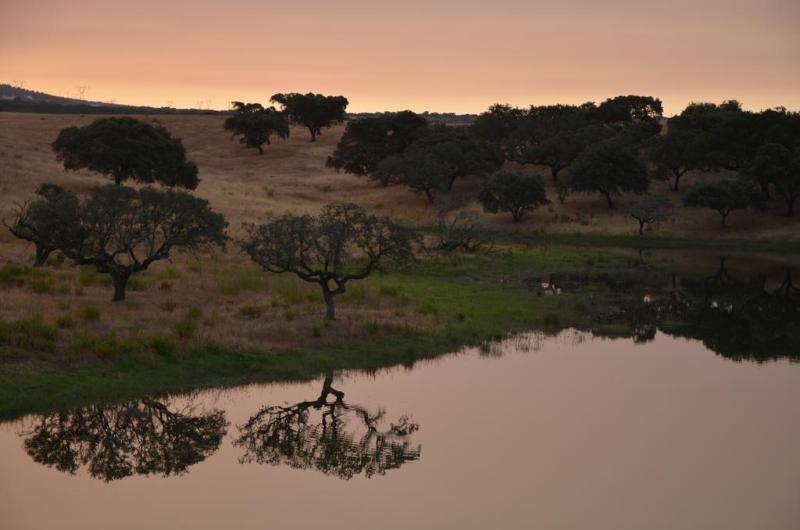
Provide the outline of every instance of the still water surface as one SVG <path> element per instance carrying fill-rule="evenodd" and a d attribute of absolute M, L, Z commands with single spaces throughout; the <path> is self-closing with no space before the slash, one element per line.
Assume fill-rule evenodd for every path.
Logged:
<path fill-rule="evenodd" d="M 346 373 L 308 383 L 252 386 L 157 400 L 146 400 L 23 419 L 0 426 L 0 528 L 9 529 L 178 529 L 432 528 L 485 529 L 800 529 L 800 364 L 782 358 L 765 362 L 733 361 L 706 348 L 700 341 L 653 332 L 646 342 L 598 337 L 569 329 L 552 337 L 533 332 L 485 349 L 475 349 L 374 374 Z"/>

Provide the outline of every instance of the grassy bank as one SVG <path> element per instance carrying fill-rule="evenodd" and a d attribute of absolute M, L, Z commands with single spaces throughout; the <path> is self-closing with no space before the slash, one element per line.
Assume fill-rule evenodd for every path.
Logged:
<path fill-rule="evenodd" d="M 262 346 L 206 339 L 190 332 L 217 310 L 204 307 L 205 314 L 195 306 L 175 318 L 176 329 L 169 335 L 95 336 L 78 329 L 69 329 L 72 344 L 54 348 L 61 323 L 53 317 L 0 323 L 0 418 L 11 418 L 30 412 L 40 412 L 97 401 L 109 401 L 190 390 L 204 387 L 314 378 L 329 370 L 378 368 L 414 362 L 526 330 L 537 329 L 555 333 L 567 327 L 590 330 L 602 336 L 632 337 L 637 318 L 618 318 L 648 289 L 661 286 L 662 278 L 652 283 L 654 267 L 682 275 L 694 273 L 703 278 L 714 274 L 720 266 L 719 256 L 730 251 L 697 244 L 705 251 L 673 252 L 670 246 L 641 253 L 629 248 L 598 248 L 572 241 L 571 245 L 500 245 L 490 252 L 428 256 L 408 268 L 375 274 L 345 296 L 361 297 L 357 303 L 341 300 L 340 321 L 323 321 L 320 294 L 313 290 L 294 291 L 293 284 L 277 284 L 283 290 L 280 299 L 294 298 L 292 305 L 265 305 L 262 298 L 269 295 L 262 284 L 263 274 L 227 269 L 219 300 L 233 296 L 232 277 L 262 303 L 229 307 L 229 316 L 214 328 L 215 337 L 231 336 L 225 326 L 238 326 L 243 319 L 257 327 L 269 326 L 270 333 L 300 337 L 295 347 L 284 347 L 279 335 Z M 797 263 L 793 256 L 781 254 L 765 258 L 746 255 L 727 263 L 733 273 L 747 278 L 755 259 L 761 273 L 772 271 L 781 278 L 786 266 Z M 555 273 L 564 289 L 554 296 L 541 286 Z M 97 325 L 84 312 L 74 326 Z M 158 313 L 163 319 L 180 311 L 172 310 Z M 128 313 L 120 312 L 115 317 L 124 319 Z M 55 296 L 48 289 L 42 296 Z M 153 291 L 143 290 L 136 297 Z"/>
<path fill-rule="evenodd" d="M 93 401 L 117 400 L 145 395 L 186 391 L 201 387 L 314 378 L 325 371 L 340 369 L 371 369 L 398 364 L 407 364 L 511 333 L 533 328 L 557 330 L 565 326 L 590 326 L 592 311 L 588 311 L 585 299 L 576 293 L 562 296 L 543 296 L 525 285 L 526 278 L 538 279 L 547 272 L 583 269 L 588 266 L 613 268 L 624 265 L 630 258 L 621 254 L 560 248 L 545 250 L 506 250 L 485 254 L 427 258 L 412 268 L 370 278 L 366 283 L 384 293 L 410 301 L 409 310 L 430 323 L 428 329 L 393 327 L 387 331 L 375 323 L 369 339 L 335 340 L 318 346 L 289 350 L 237 347 L 218 343 L 180 344 L 164 339 L 143 342 L 123 341 L 93 345 L 101 354 L 95 363 L 52 367 L 25 366 L 6 371 L 0 379 L 0 417 L 5 418 Z M 321 334 L 340 323 L 334 322 L 320 325 Z M 29 338 L 35 336 L 36 330 L 24 330 Z"/>
<path fill-rule="evenodd" d="M 704 250 L 728 253 L 739 253 L 743 252 L 754 253 L 800 254 L 800 241 L 768 239 L 695 239 L 683 237 L 619 235 L 609 234 L 584 234 L 578 233 L 566 234 L 529 231 L 494 231 L 491 236 L 497 241 L 503 243 L 516 243 L 534 245 L 550 245 L 584 247 L 600 247 L 634 249 L 687 250 Z"/>

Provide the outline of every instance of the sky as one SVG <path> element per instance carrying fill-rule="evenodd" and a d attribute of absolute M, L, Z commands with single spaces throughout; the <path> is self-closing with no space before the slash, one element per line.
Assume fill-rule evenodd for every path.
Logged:
<path fill-rule="evenodd" d="M 800 0 L 677 0 L 652 2 L 628 0 L 491 0 L 364 1 L 178 0 L 0 0 L 0 82 L 23 83 L 25 88 L 76 98 L 81 85 L 87 99 L 159 106 L 227 108 L 232 100 L 267 102 L 274 92 L 315 92 L 348 97 L 353 112 L 409 109 L 477 113 L 498 102 L 520 106 L 598 101 L 621 94 L 651 95 L 663 99 L 666 115 L 679 112 L 688 102 L 737 99 L 753 111 L 780 105 L 800 111 Z"/>

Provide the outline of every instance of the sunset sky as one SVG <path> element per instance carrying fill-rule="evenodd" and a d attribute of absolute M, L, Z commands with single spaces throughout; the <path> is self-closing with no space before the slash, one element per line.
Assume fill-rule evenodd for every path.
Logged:
<path fill-rule="evenodd" d="M 397 110 L 479 112 L 496 101 L 520 105 L 596 101 L 620 94 L 641 94 L 661 97 L 667 114 L 678 112 L 690 101 L 719 101 L 735 97 L 754 110 L 779 105 L 800 110 L 800 0 L 673 0 L 668 2 L 567 0 L 560 1 L 520 0 L 365 1 L 359 0 L 280 2 L 248 0 L 208 1 L 0 0 L 0 83 L 24 80 L 26 88 L 75 97 L 77 85 L 85 85 L 87 99 L 154 105 L 194 106 L 208 99 L 212 108 L 226 108 L 231 100 L 266 101 L 276 91 L 311 91 L 348 96 L 351 111 Z"/>

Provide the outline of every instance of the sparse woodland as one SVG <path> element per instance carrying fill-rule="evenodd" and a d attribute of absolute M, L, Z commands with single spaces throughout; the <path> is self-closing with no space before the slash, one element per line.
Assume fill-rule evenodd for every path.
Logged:
<path fill-rule="evenodd" d="M 640 240 L 660 237 L 714 240 L 729 239 L 791 243 L 800 239 L 796 202 L 800 192 L 800 115 L 780 108 L 748 113 L 736 102 L 692 104 L 677 116 L 664 118 L 658 98 L 625 95 L 599 103 L 522 108 L 494 105 L 469 125 L 442 125 L 408 111 L 344 121 L 347 99 L 316 94 L 277 94 L 270 100 L 281 108 L 238 102 L 228 116 L 96 117 L 0 113 L 0 214 L 7 228 L 0 231 L 0 345 L 9 365 L 51 364 L 54 358 L 90 363 L 120 355 L 178 355 L 193 345 L 216 344 L 283 350 L 331 345 L 345 341 L 416 335 L 447 328 L 449 322 L 428 298 L 430 277 L 414 279 L 417 270 L 442 270 L 466 255 L 498 251 L 492 240 L 571 234 L 587 238 L 611 235 Z M 454 319 L 465 322 L 467 313 L 453 306 Z"/>

